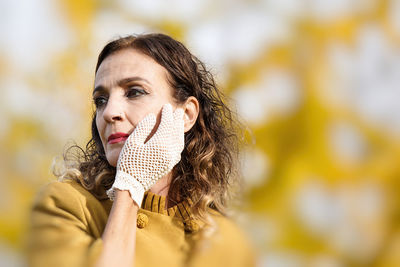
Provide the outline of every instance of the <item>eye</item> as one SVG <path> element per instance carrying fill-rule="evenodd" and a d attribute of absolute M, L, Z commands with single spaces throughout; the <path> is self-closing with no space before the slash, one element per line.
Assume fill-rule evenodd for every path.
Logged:
<path fill-rule="evenodd" d="M 107 102 L 107 98 L 103 96 L 97 96 L 99 97 L 94 97 L 93 99 L 94 105 L 95 103 L 96 108 L 100 108 L 106 104 Z"/>
<path fill-rule="evenodd" d="M 131 87 L 129 88 L 128 89 L 126 95 L 129 98 L 134 98 L 138 97 L 142 95 L 147 95 L 148 93 L 143 89 L 139 87 Z"/>

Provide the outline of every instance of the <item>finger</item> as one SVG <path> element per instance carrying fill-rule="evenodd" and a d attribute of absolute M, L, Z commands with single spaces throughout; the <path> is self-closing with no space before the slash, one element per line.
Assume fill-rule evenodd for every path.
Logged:
<path fill-rule="evenodd" d="M 177 142 L 183 140 L 184 134 L 184 113 L 183 109 L 179 108 L 178 108 L 174 111 L 173 115 L 173 119 L 174 131 Z"/>
<path fill-rule="evenodd" d="M 177 119 L 182 119 L 183 121 L 184 114 L 184 110 L 182 108 L 178 108 L 174 111 L 173 115 L 174 121 L 179 120 Z"/>
<path fill-rule="evenodd" d="M 174 119 L 173 125 L 174 129 L 174 139 L 177 149 L 177 157 L 178 157 L 177 161 L 179 161 L 180 157 L 180 153 L 181 153 L 184 147 L 184 121 L 183 116 L 184 118 L 184 113 L 183 109 L 179 108 L 177 108 L 174 113 L 173 115 Z"/>
<path fill-rule="evenodd" d="M 146 139 L 149 135 L 154 127 L 156 123 L 156 117 L 153 113 L 149 113 L 145 118 L 140 121 L 131 135 L 128 139 L 131 139 L 131 143 L 132 142 L 136 144 L 144 144 L 144 143 Z"/>
<path fill-rule="evenodd" d="M 168 103 L 163 106 L 161 114 L 161 120 L 160 125 L 159 125 L 157 130 L 154 135 L 151 139 L 156 139 L 162 137 L 164 137 L 170 134 L 171 128 L 173 121 L 173 117 L 172 108 L 171 104 Z"/>

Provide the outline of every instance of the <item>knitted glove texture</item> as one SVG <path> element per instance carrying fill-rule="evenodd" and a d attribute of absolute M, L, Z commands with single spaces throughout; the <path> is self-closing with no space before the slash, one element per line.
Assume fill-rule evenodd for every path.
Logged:
<path fill-rule="evenodd" d="M 132 198 L 140 208 L 145 191 L 149 189 L 162 177 L 171 171 L 174 166 L 180 161 L 182 152 L 184 147 L 184 123 L 183 118 L 184 112 L 181 108 L 177 108 L 173 113 L 171 104 L 165 104 L 162 109 L 161 122 L 153 136 L 146 142 L 146 140 L 156 124 L 156 116 L 152 113 L 146 116 L 137 126 L 125 143 L 118 158 L 116 175 L 114 183 L 107 193 L 110 199 L 114 201 L 116 189 L 124 190 L 128 190 Z"/>

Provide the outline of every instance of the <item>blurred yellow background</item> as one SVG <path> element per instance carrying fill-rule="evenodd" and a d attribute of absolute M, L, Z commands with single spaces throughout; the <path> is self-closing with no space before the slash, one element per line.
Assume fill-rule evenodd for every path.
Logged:
<path fill-rule="evenodd" d="M 400 0 L 394 0 L 179 0 L 115 1 L 75 0 L 2 0 L 0 4 L 0 147 L 0 266 L 25 266 L 23 247 L 30 204 L 40 185 L 53 179 L 50 169 L 53 158 L 62 154 L 64 146 L 72 140 L 84 146 L 90 135 L 91 94 L 96 58 L 101 48 L 111 39 L 128 34 L 159 31 L 169 34 L 185 43 L 189 49 L 211 68 L 223 90 L 231 97 L 240 115 L 252 131 L 255 140 L 242 154 L 243 174 L 246 180 L 246 215 L 239 218 L 259 252 L 259 266 L 277 267 L 296 266 L 400 266 L 400 163 Z"/>

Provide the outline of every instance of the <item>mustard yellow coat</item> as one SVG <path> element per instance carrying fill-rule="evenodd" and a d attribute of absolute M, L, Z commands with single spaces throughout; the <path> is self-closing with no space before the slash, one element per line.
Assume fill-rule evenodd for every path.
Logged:
<path fill-rule="evenodd" d="M 184 201 L 175 206 L 165 210 L 165 197 L 146 192 L 142 206 L 139 210 L 137 224 L 131 227 L 137 227 L 136 242 L 135 267 L 170 266 L 204 266 L 208 267 L 219 266 L 233 267 L 238 266 L 255 266 L 255 256 L 248 240 L 241 230 L 229 219 L 214 211 L 212 215 L 218 226 L 217 231 L 201 250 L 193 249 L 200 232 L 201 224 L 197 223 L 190 219 L 190 199 Z M 32 209 L 27 250 L 28 262 L 30 266 L 44 267 L 48 266 L 55 267 L 91 266 L 95 263 L 102 249 L 102 234 L 105 227 L 112 204 L 110 200 L 100 201 L 75 181 L 66 181 L 62 182 L 54 181 L 43 187 L 36 199 Z"/>

